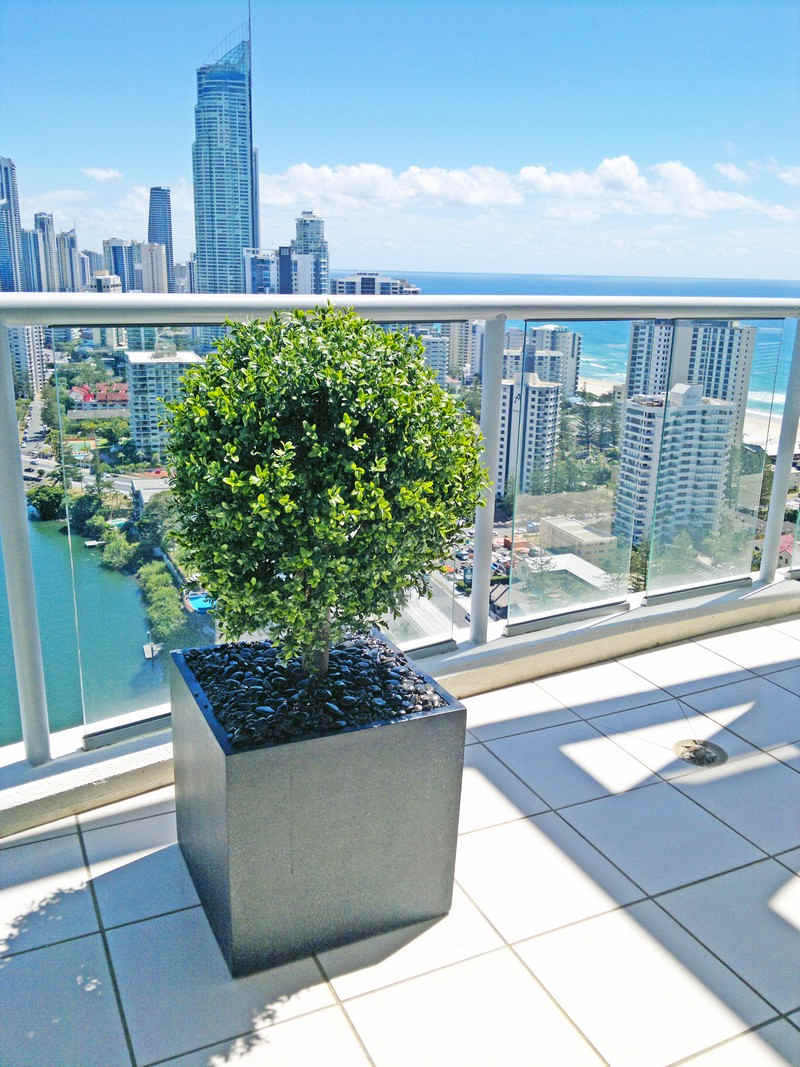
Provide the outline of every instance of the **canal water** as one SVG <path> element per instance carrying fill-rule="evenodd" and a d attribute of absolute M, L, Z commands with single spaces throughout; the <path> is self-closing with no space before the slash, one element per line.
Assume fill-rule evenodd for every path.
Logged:
<path fill-rule="evenodd" d="M 163 704 L 169 700 L 166 650 L 150 662 L 143 657 L 143 646 L 147 640 L 147 622 L 139 586 L 133 576 L 101 567 L 99 549 L 86 549 L 80 536 L 71 537 L 75 580 L 74 600 L 68 541 L 61 522 L 30 522 L 29 527 L 40 624 L 51 730 L 57 730 Z M 21 735 L 8 612 L 3 582 L 0 600 L 0 745 L 20 740 Z M 208 616 L 187 616 L 186 626 L 167 643 L 173 648 L 213 643 L 213 624 Z M 80 634 L 80 670 L 78 651 Z"/>

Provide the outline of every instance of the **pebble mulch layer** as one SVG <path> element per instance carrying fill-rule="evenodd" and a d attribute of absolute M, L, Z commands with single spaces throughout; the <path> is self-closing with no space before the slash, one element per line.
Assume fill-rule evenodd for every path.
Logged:
<path fill-rule="evenodd" d="M 349 639 L 331 649 L 328 674 L 321 679 L 311 678 L 297 658 L 281 664 L 276 649 L 268 643 L 234 643 L 185 652 L 185 661 L 194 674 L 233 747 L 239 749 L 279 744 L 394 720 L 410 714 L 445 706 L 446 702 L 426 679 L 420 676 L 404 655 L 372 635 Z"/>

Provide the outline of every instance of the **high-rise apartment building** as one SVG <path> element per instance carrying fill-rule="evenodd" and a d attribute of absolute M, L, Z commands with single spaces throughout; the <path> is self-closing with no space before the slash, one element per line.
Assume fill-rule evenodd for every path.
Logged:
<path fill-rule="evenodd" d="M 200 67 L 197 72 L 197 103 L 195 109 L 195 139 L 193 147 L 193 171 L 197 272 L 197 291 L 203 293 L 240 293 L 245 291 L 243 249 L 258 248 L 258 195 L 256 159 L 252 141 L 250 40 L 243 40 L 215 62 Z"/>
<path fill-rule="evenodd" d="M 19 205 L 15 163 L 9 158 L 0 156 L 0 291 L 18 291 L 22 289 L 21 238 L 21 231 Z"/>
<path fill-rule="evenodd" d="M 480 321 L 473 321 L 470 325 L 470 372 L 471 378 L 481 377 L 482 373 L 485 338 L 485 324 Z"/>
<path fill-rule="evenodd" d="M 273 250 L 250 248 L 243 250 L 245 292 L 267 294 L 280 292 L 279 283 L 279 263 L 277 253 Z"/>
<path fill-rule="evenodd" d="M 436 375 L 437 381 L 442 387 L 446 382 L 449 366 L 449 339 L 441 334 L 423 333 L 418 336 L 424 347 L 424 358 Z"/>
<path fill-rule="evenodd" d="M 16 394 L 32 397 L 39 396 L 45 381 L 45 331 L 43 326 L 19 326 L 8 328 L 8 338 L 14 376 Z"/>
<path fill-rule="evenodd" d="M 175 292 L 180 293 L 190 293 L 194 291 L 192 287 L 192 279 L 193 277 L 192 260 L 184 263 L 174 263 Z"/>
<path fill-rule="evenodd" d="M 84 249 L 81 254 L 87 256 L 88 262 L 90 289 L 92 286 L 92 279 L 97 272 L 105 269 L 104 257 L 102 253 Z"/>
<path fill-rule="evenodd" d="M 119 238 L 110 238 L 103 241 L 104 269 L 111 275 L 116 275 L 121 283 L 121 292 L 131 292 L 136 290 L 135 248 L 133 241 Z"/>
<path fill-rule="evenodd" d="M 699 384 L 703 396 L 731 402 L 734 407 L 735 417 L 732 424 L 733 441 L 741 442 L 757 328 L 729 320 L 642 320 L 632 322 L 625 394 L 629 397 L 639 394 L 652 395 L 667 392 L 677 383 Z"/>
<path fill-rule="evenodd" d="M 169 187 L 151 187 L 149 195 L 148 228 L 147 243 L 152 244 L 156 243 L 164 246 L 167 276 L 167 290 L 143 290 L 146 291 L 167 291 L 171 293 L 176 291 L 175 284 L 172 229 L 171 196 Z"/>
<path fill-rule="evenodd" d="M 81 274 L 78 245 L 75 229 L 63 232 L 56 235 L 56 251 L 58 270 L 58 291 L 63 292 L 75 292 L 81 290 Z"/>
<path fill-rule="evenodd" d="M 536 373 L 541 380 L 551 382 L 560 381 L 564 389 L 564 374 L 563 374 L 565 359 L 562 353 L 556 350 L 542 348 L 536 350 L 533 355 L 525 355 L 525 365 L 529 372 Z"/>
<path fill-rule="evenodd" d="M 631 541 L 635 547 L 652 534 L 667 544 L 679 531 L 686 530 L 696 539 L 707 536 L 717 530 L 728 470 L 733 426 L 736 416 L 734 403 L 704 397 L 700 384 L 677 383 L 667 394 L 638 395 L 628 399 L 625 406 L 619 474 L 612 531 L 622 541 Z"/>
<path fill-rule="evenodd" d="M 561 381 L 543 381 L 536 373 L 525 373 L 522 377 L 519 420 L 520 428 L 517 464 L 517 487 L 520 492 L 530 492 L 534 489 L 533 474 L 548 472 L 555 461 L 562 396 Z"/>
<path fill-rule="evenodd" d="M 544 381 L 536 373 L 527 373 L 502 380 L 500 414 L 500 442 L 495 480 L 495 494 L 502 495 L 513 485 L 520 493 L 538 491 L 536 476 L 546 475 L 555 461 L 562 393 L 560 380 Z"/>
<path fill-rule="evenodd" d="M 565 398 L 572 398 L 578 390 L 582 344 L 582 335 L 562 325 L 554 324 L 545 324 L 538 326 L 528 326 L 525 333 L 525 371 L 534 371 L 534 355 L 540 351 L 556 351 L 562 354 L 561 379 Z"/>
<path fill-rule="evenodd" d="M 166 411 L 165 404 L 181 397 L 181 377 L 187 368 L 202 362 L 202 357 L 191 351 L 176 351 L 174 344 L 161 340 L 153 351 L 126 351 L 126 372 L 129 394 L 130 424 L 131 435 L 137 450 L 149 455 L 164 453 L 167 443 L 168 431 L 163 422 Z"/>
<path fill-rule="evenodd" d="M 41 232 L 35 229 L 29 230 L 21 229 L 22 288 L 26 292 L 40 292 L 45 290 L 46 280 L 46 266 Z"/>
<path fill-rule="evenodd" d="M 324 294 L 329 292 L 329 273 L 328 244 L 324 234 L 324 221 L 312 211 L 303 211 L 296 221 L 296 236 L 291 245 L 292 256 L 293 292 L 298 293 Z"/>
<path fill-rule="evenodd" d="M 154 326 L 129 326 L 126 328 L 127 340 L 127 348 L 132 351 L 153 351 L 156 347 L 158 339 L 158 327 Z"/>
<path fill-rule="evenodd" d="M 420 295 L 421 289 L 405 280 L 382 275 L 377 272 L 356 272 L 355 274 L 342 278 L 338 278 L 330 280 L 330 292 L 334 294 L 357 295 Z"/>
<path fill-rule="evenodd" d="M 142 243 L 141 248 L 142 282 L 142 291 L 150 293 L 163 292 L 168 292 L 169 279 L 165 245 L 158 243 Z"/>
<path fill-rule="evenodd" d="M 52 214 L 41 212 L 34 215 L 34 227 L 41 235 L 42 245 L 45 262 L 45 278 L 44 291 L 59 291 L 59 275 L 54 224 Z"/>

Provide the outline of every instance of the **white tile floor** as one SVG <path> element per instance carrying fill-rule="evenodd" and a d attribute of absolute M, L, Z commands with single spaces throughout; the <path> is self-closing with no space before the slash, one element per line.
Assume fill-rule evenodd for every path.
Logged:
<path fill-rule="evenodd" d="M 0 841 L 0 1064 L 12 1065 L 116 1065 L 329 1064 L 333 1067 L 482 1067 L 611 1065 L 621 1067 L 800 1065 L 800 619 L 657 650 L 471 699 L 454 904 L 448 916 L 235 981 L 230 979 L 176 845 L 172 790 L 161 790 Z M 729 759 L 717 768 L 695 769 L 674 757 L 674 742 L 699 736 L 723 746 Z"/>

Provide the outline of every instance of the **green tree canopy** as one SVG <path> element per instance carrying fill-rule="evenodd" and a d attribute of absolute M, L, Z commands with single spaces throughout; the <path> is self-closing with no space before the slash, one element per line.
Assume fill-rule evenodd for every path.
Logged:
<path fill-rule="evenodd" d="M 41 520 L 45 521 L 64 517 L 64 493 L 62 487 L 55 485 L 41 484 L 27 494 L 27 501 L 35 507 Z"/>
<path fill-rule="evenodd" d="M 268 626 L 284 656 L 302 655 L 309 668 L 325 672 L 328 648 L 350 630 L 362 631 L 388 613 L 399 614 L 409 588 L 429 594 L 428 574 L 457 548 L 487 480 L 480 462 L 479 429 L 461 404 L 438 386 L 422 355 L 422 343 L 406 333 L 389 333 L 348 312 L 327 308 L 232 327 L 205 363 L 185 373 L 183 399 L 171 405 L 170 460 L 173 471 L 173 493 L 186 560 L 216 601 L 216 615 L 227 637 Z"/>

